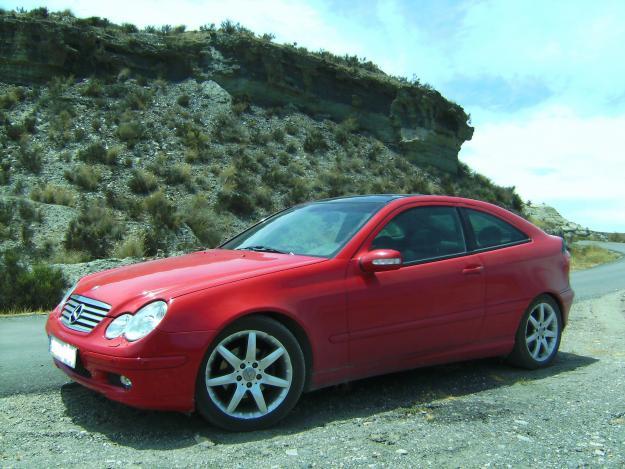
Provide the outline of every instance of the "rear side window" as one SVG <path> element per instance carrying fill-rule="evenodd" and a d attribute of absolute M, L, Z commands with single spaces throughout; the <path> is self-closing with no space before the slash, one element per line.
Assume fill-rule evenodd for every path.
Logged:
<path fill-rule="evenodd" d="M 442 206 L 432 206 L 430 207 L 420 207 L 407 210 L 401 213 L 394 218 L 381 230 L 372 243 L 371 249 L 394 249 L 401 253 L 405 263 L 424 261 L 464 253 L 466 249 L 459 216 L 455 208 Z"/>
<path fill-rule="evenodd" d="M 476 248 L 481 249 L 522 242 L 527 240 L 528 236 L 510 224 L 497 217 L 479 211 L 468 209 L 464 209 L 468 222 L 474 233 Z"/>

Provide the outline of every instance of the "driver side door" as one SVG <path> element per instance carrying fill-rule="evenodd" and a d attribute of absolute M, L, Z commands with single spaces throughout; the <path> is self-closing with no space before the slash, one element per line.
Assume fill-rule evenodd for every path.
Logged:
<path fill-rule="evenodd" d="M 459 213 L 455 207 L 435 205 L 401 209 L 388 217 L 381 228 L 376 230 L 351 262 L 347 278 L 350 358 L 355 374 L 361 376 L 376 374 L 376 368 L 401 369 L 419 364 L 419 359 L 435 354 L 453 351 L 475 340 L 484 311 L 485 284 L 481 260 L 478 254 L 468 254 Z M 393 249 L 402 253 L 403 263 L 399 270 L 371 273 L 363 273 L 358 263 L 359 256 L 372 249 Z"/>

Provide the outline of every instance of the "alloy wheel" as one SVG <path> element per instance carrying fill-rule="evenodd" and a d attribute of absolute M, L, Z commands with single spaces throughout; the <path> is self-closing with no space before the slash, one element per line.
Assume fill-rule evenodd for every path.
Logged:
<path fill-rule="evenodd" d="M 526 346 L 529 353 L 533 359 L 539 362 L 547 360 L 552 354 L 558 343 L 559 325 L 557 314 L 553 307 L 547 303 L 538 303 L 530 312 L 526 326 L 525 339 Z"/>
<path fill-rule="evenodd" d="M 282 404 L 289 392 L 293 378 L 293 368 L 288 351 L 278 339 L 268 333 L 257 330 L 243 330 L 226 337 L 213 350 L 207 362 L 205 377 L 206 388 L 210 399 L 218 408 L 228 416 L 240 419 L 253 419 L 261 417 L 271 412 Z"/>

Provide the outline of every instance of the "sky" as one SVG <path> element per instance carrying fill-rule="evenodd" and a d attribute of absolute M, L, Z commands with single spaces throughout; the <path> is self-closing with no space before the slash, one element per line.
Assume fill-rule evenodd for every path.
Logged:
<path fill-rule="evenodd" d="M 76 16 L 101 16 L 117 23 L 129 22 L 139 26 L 169 24 L 195 29 L 204 24 L 233 20 L 258 33 L 273 32 L 277 42 L 295 42 L 310 49 L 366 57 L 391 74 L 420 79 L 463 107 L 470 115 L 475 131 L 473 139 L 463 145 L 459 158 L 500 185 L 515 186 L 523 199 L 552 205 L 567 218 L 597 231 L 625 231 L 625 1 L 596 0 L 592 1 L 472 0 L 342 0 L 129 0 L 98 0 L 0 1 L 1 8 L 46 6 L 50 10 L 71 9 Z"/>

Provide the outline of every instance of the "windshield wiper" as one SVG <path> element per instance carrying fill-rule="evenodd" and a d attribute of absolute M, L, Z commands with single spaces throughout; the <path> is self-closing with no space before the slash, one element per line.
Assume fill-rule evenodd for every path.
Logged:
<path fill-rule="evenodd" d="M 256 246 L 248 246 L 237 248 L 235 249 L 238 250 L 248 250 L 258 252 L 268 252 L 273 253 L 288 254 L 292 254 L 292 253 L 280 250 L 266 246 L 258 245 L 254 245 Z"/>

